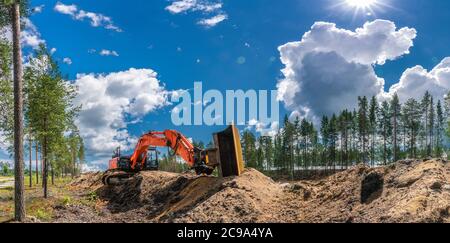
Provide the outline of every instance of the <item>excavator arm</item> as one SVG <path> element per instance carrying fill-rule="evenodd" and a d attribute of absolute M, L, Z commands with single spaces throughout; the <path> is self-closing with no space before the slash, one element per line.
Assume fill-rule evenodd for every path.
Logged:
<path fill-rule="evenodd" d="M 189 140 L 179 132 L 172 130 L 167 130 L 163 132 L 150 132 L 144 135 L 140 138 L 138 143 L 130 159 L 131 161 L 131 169 L 135 170 L 138 164 L 141 163 L 140 168 L 143 168 L 149 147 L 170 147 L 175 155 L 179 156 L 192 168 L 196 166 L 196 159 L 199 159 L 198 153 L 200 149 L 195 148 Z"/>

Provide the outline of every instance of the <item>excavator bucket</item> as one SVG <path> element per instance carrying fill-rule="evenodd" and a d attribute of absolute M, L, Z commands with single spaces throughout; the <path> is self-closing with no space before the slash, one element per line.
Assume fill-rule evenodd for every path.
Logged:
<path fill-rule="evenodd" d="M 219 172 L 220 177 L 240 176 L 244 169 L 244 164 L 240 139 L 240 136 L 237 128 L 235 125 L 231 125 L 225 130 L 221 132 L 217 133 L 213 135 L 215 147 L 216 147 L 215 154 L 211 159 L 215 160 L 215 164 L 218 164 Z"/>

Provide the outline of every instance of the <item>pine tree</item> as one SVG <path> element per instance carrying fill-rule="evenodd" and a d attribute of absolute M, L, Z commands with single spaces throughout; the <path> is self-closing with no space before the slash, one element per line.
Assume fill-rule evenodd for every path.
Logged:
<path fill-rule="evenodd" d="M 352 146 L 351 153 L 352 161 L 352 165 L 360 161 L 360 155 L 358 146 L 359 136 L 359 127 L 358 114 L 356 110 L 357 109 L 355 109 L 352 114 L 351 121 L 351 136 Z"/>
<path fill-rule="evenodd" d="M 329 145 L 330 157 L 329 161 L 331 161 L 333 169 L 333 171 L 336 171 L 336 161 L 337 153 L 336 149 L 338 138 L 338 129 L 337 131 L 338 123 L 337 117 L 334 113 L 332 117 L 330 120 L 328 128 L 329 141 Z"/>
<path fill-rule="evenodd" d="M 393 127 L 393 160 L 396 161 L 399 159 L 398 152 L 399 152 L 398 145 L 398 141 L 399 121 L 399 117 L 401 113 L 401 107 L 398 95 L 399 94 L 395 93 L 391 101 L 390 107 L 391 107 Z"/>
<path fill-rule="evenodd" d="M 305 170 L 307 169 L 308 165 L 308 157 L 307 155 L 309 142 L 311 131 L 309 122 L 305 119 L 302 119 L 300 126 L 300 131 L 301 143 L 302 154 L 303 162 L 302 164 Z"/>
<path fill-rule="evenodd" d="M 0 39 L 0 113 L 2 114 L 0 117 L 0 133 L 5 139 L 5 141 L 0 141 L 1 145 L 5 146 L 13 143 L 14 125 L 14 119 L 13 121 L 14 113 L 14 105 L 13 86 L 13 82 L 11 78 L 12 53 L 11 45 L 5 40 Z M 8 150 L 12 155 L 13 151 L 13 147 L 9 146 Z"/>
<path fill-rule="evenodd" d="M 321 126 L 320 131 L 322 139 L 322 143 L 323 149 L 321 157 L 322 165 L 324 165 L 328 166 L 329 161 L 328 158 L 329 138 L 329 121 L 327 116 L 323 116 L 321 122 Z"/>
<path fill-rule="evenodd" d="M 31 131 L 42 146 L 43 164 L 43 180 L 44 196 L 46 199 L 48 195 L 47 186 L 48 172 L 51 165 L 52 158 L 51 157 L 63 140 L 64 134 L 73 123 L 73 119 L 79 110 L 79 107 L 74 107 L 72 102 L 75 96 L 75 88 L 63 79 L 59 71 L 58 65 L 54 62 L 50 54 L 43 45 L 36 52 L 36 58 L 30 59 L 30 66 L 25 70 L 26 88 L 29 104 L 26 110 L 26 118 L 28 123 L 33 125 Z M 54 171 L 54 164 L 51 170 Z"/>
<path fill-rule="evenodd" d="M 435 133 L 434 135 L 435 128 L 436 112 L 434 106 L 434 101 L 433 97 L 430 97 L 429 117 L 428 126 L 428 132 L 429 140 L 427 148 L 427 156 L 430 157 L 432 156 L 434 148 L 434 139 Z"/>
<path fill-rule="evenodd" d="M 358 97 L 358 104 L 359 108 L 358 113 L 358 120 L 359 136 L 361 148 L 362 159 L 365 164 L 367 161 L 367 150 L 366 150 L 368 130 L 369 126 L 368 115 L 368 104 L 367 97 Z"/>
<path fill-rule="evenodd" d="M 389 139 L 392 134 L 391 112 L 389 104 L 387 101 L 383 101 L 380 109 L 379 110 L 378 118 L 379 120 L 379 130 L 381 134 L 383 142 L 383 146 L 382 153 L 383 162 L 385 165 L 388 163 L 388 159 L 390 155 L 390 151 L 388 147 L 388 143 Z"/>
<path fill-rule="evenodd" d="M 446 111 L 447 123 L 447 136 L 450 137 L 450 92 L 449 92 L 446 97 L 445 100 Z"/>
<path fill-rule="evenodd" d="M 376 150 L 376 138 L 377 120 L 378 106 L 378 102 L 375 96 L 373 96 L 370 102 L 369 113 L 369 128 L 371 136 L 371 152 L 370 150 L 371 158 L 371 165 L 374 166 L 375 161 L 376 157 L 375 154 Z"/>
<path fill-rule="evenodd" d="M 14 167 L 15 185 L 14 189 L 15 193 L 14 197 L 15 205 L 15 220 L 21 222 L 25 219 L 24 179 L 23 136 L 24 135 L 23 118 L 23 75 L 22 58 L 21 35 L 21 17 L 26 17 L 28 10 L 28 0 L 5 0 L 0 2 L 0 29 L 6 26 L 11 26 L 13 41 L 13 46 L 12 50 L 14 88 L 13 90 L 14 98 L 14 148 L 14 158 L 15 162 Z"/>
<path fill-rule="evenodd" d="M 429 112 L 431 95 L 430 94 L 427 90 L 423 97 L 421 102 L 421 106 L 423 114 L 423 125 L 424 129 L 422 135 L 423 139 L 426 140 L 422 143 L 427 147 L 426 151 L 426 154 L 428 154 L 428 134 L 429 116 Z"/>
<path fill-rule="evenodd" d="M 256 144 L 256 139 L 254 135 L 250 131 L 246 130 L 243 134 L 242 137 L 242 141 L 243 157 L 247 167 L 257 168 Z"/>
<path fill-rule="evenodd" d="M 420 130 L 421 126 L 421 121 L 420 121 L 422 114 L 421 104 L 414 99 L 410 98 L 404 105 L 402 111 L 403 120 L 405 121 L 405 126 L 407 130 L 409 141 L 409 153 L 411 158 L 416 158 L 418 153 L 417 152 L 417 148 L 416 146 L 418 134 Z"/>
<path fill-rule="evenodd" d="M 295 165 L 294 158 L 294 139 L 295 133 L 296 133 L 294 124 L 291 123 L 286 115 L 284 119 L 284 128 L 282 134 L 282 151 L 284 156 L 286 160 L 287 169 L 292 180 L 294 176 Z"/>
<path fill-rule="evenodd" d="M 260 139 L 260 146 L 262 150 L 263 159 L 262 157 L 263 163 L 263 167 L 266 171 L 271 169 L 272 167 L 273 169 L 273 147 L 272 138 L 268 136 L 261 136 Z"/>
<path fill-rule="evenodd" d="M 265 170 L 264 169 L 264 165 L 265 163 L 264 158 L 265 160 L 264 149 L 264 138 L 261 136 L 260 136 L 257 141 L 257 146 L 258 144 L 256 151 L 256 161 L 257 163 L 256 168 L 261 171 Z"/>
<path fill-rule="evenodd" d="M 441 157 L 444 151 L 443 150 L 443 141 L 445 122 L 445 118 L 444 113 L 441 102 L 439 99 L 437 104 L 436 111 L 436 133 L 435 140 L 436 138 L 435 155 L 437 157 Z"/>

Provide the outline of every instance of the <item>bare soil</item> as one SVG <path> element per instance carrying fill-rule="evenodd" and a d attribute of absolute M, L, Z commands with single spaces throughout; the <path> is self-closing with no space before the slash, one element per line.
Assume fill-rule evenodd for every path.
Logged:
<path fill-rule="evenodd" d="M 310 222 L 314 223 L 325 222 L 372 222 L 376 223 L 383 222 L 397 223 L 402 222 L 437 222 L 450 223 L 450 164 L 443 160 L 405 160 L 387 167 L 373 168 L 360 165 L 320 180 L 289 183 L 278 183 L 254 169 L 248 169 L 239 177 L 222 178 L 210 177 L 199 177 L 189 173 L 179 174 L 155 171 L 138 173 L 124 184 L 119 186 L 103 186 L 101 182 L 102 173 L 88 174 L 83 175 L 72 182 L 69 189 L 76 195 L 95 201 L 94 205 L 72 205 L 58 206 L 54 211 L 54 222 L 222 222 Z"/>

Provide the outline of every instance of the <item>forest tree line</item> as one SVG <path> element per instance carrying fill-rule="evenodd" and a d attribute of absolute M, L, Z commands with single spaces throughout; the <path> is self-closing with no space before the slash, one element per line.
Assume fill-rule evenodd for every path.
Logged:
<path fill-rule="evenodd" d="M 282 127 L 274 137 L 262 136 L 258 137 L 249 130 L 244 131 L 241 138 L 244 159 L 247 166 L 256 168 L 266 172 L 275 172 L 293 177 L 296 171 L 311 172 L 319 170 L 334 171 L 344 169 L 359 163 L 365 163 L 371 166 L 385 165 L 407 158 L 440 158 L 445 156 L 448 149 L 449 121 L 450 93 L 443 101 L 434 99 L 427 91 L 421 100 L 411 98 L 401 104 L 397 93 L 391 99 L 380 102 L 376 98 L 358 97 L 358 107 L 353 110 L 344 110 L 337 114 L 322 117 L 319 126 L 315 126 L 313 122 L 306 119 L 296 118 L 293 122 L 286 116 Z"/>
<path fill-rule="evenodd" d="M 35 52 L 33 56 L 28 58 L 24 68 L 23 81 L 24 150 L 26 166 L 25 173 L 28 177 L 26 181 L 29 186 L 41 183 L 44 189 L 44 197 L 48 197 L 47 184 L 47 178 L 51 178 L 52 183 L 55 176 L 70 175 L 74 176 L 81 171 L 81 163 L 84 159 L 84 145 L 78 129 L 74 122 L 80 108 L 75 106 L 72 102 L 76 94 L 76 88 L 65 80 L 51 54 L 43 44 Z M 0 113 L 0 132 L 2 145 L 8 148 L 9 155 L 14 156 L 14 149 L 13 145 L 14 137 L 14 104 L 13 83 L 11 71 L 12 61 L 12 45 L 5 39 L 0 39 Z"/>

